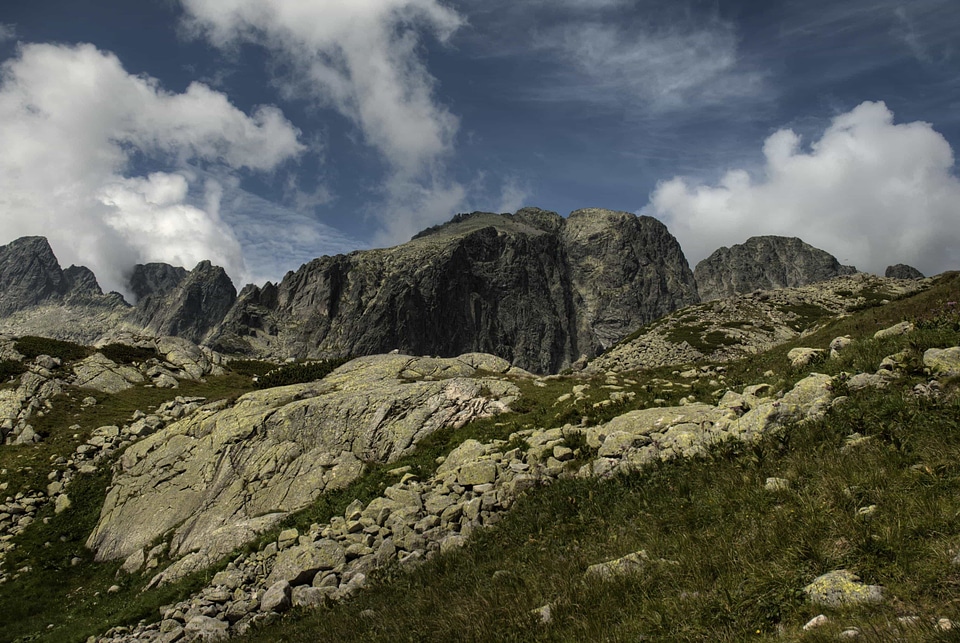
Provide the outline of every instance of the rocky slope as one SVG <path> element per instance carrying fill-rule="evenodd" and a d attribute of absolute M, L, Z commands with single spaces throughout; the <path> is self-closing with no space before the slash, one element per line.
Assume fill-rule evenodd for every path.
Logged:
<path fill-rule="evenodd" d="M 802 335 L 836 315 L 918 292 L 929 285 L 924 281 L 890 279 L 859 273 L 799 287 L 759 291 L 700 304 L 673 313 L 644 328 L 591 362 L 588 370 L 618 372 L 703 361 L 728 361 L 763 351 Z"/>
<path fill-rule="evenodd" d="M 412 354 L 449 356 L 476 351 L 498 355 L 521 367 L 537 372 L 557 372 L 584 355 L 593 356 L 637 326 L 697 300 L 692 275 L 677 242 L 656 219 L 600 209 L 578 210 L 565 219 L 555 213 L 529 208 L 512 215 L 473 213 L 426 231 L 402 246 L 317 259 L 289 274 L 277 285 L 246 286 L 211 343 L 218 351 L 301 357 L 331 357 L 385 352 L 395 349 Z"/>
<path fill-rule="evenodd" d="M 179 562 L 164 572 L 164 580 L 173 580 L 207 565 L 277 523 L 290 512 L 306 507 L 324 492 L 346 486 L 360 475 L 366 462 L 389 462 L 414 448 L 418 441 L 438 429 L 505 411 L 519 393 L 514 385 L 492 378 L 473 378 L 478 370 L 503 374 L 512 368 L 506 361 L 489 355 L 465 355 L 457 359 L 414 358 L 401 355 L 365 357 L 349 362 L 319 382 L 268 389 L 242 396 L 235 404 L 215 403 L 126 449 L 97 524 L 87 543 L 99 560 L 143 558 L 145 548 L 162 536 L 169 536 L 169 554 Z"/>
<path fill-rule="evenodd" d="M 701 302 L 754 291 L 801 286 L 857 272 L 854 267 L 841 265 L 832 255 L 807 244 L 797 238 L 773 236 L 758 236 L 750 238 L 742 244 L 720 248 L 697 265 L 694 274 Z"/>

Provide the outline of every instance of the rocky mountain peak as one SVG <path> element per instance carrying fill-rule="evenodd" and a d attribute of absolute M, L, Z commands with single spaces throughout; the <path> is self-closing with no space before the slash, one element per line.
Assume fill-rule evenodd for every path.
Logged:
<path fill-rule="evenodd" d="M 905 279 L 921 279 L 925 277 L 920 271 L 913 267 L 905 264 L 896 264 L 887 267 L 884 276 L 888 278 Z"/>
<path fill-rule="evenodd" d="M 693 279 L 676 239 L 655 219 L 601 209 L 579 210 L 565 220 L 555 212 L 526 207 L 514 214 L 468 213 L 422 232 L 409 242 L 393 248 L 320 258 L 287 275 L 269 296 L 257 289 L 246 291 L 211 339 L 220 349 L 299 357 L 332 357 L 393 351 L 450 356 L 471 352 L 487 352 L 504 357 L 520 367 L 539 372 L 554 372 L 572 364 L 583 354 L 591 356 L 644 323 L 697 299 Z"/>
<path fill-rule="evenodd" d="M 801 286 L 855 273 L 857 268 L 841 265 L 833 255 L 809 245 L 795 237 L 769 236 L 757 236 L 750 238 L 742 244 L 721 248 L 699 263 L 694 271 L 697 288 L 701 300 L 707 301 L 759 290 Z"/>
<path fill-rule="evenodd" d="M 164 263 L 135 264 L 129 279 L 129 287 L 138 301 L 154 293 L 164 293 L 175 288 L 186 278 L 188 271 L 182 267 L 172 265 Z"/>

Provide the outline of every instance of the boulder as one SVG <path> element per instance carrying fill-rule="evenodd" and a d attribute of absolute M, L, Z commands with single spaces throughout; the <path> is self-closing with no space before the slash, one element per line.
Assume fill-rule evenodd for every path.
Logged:
<path fill-rule="evenodd" d="M 271 584 L 269 588 L 264 594 L 261 600 L 260 609 L 263 612 L 272 612 L 281 613 L 289 610 L 292 605 L 292 586 L 288 581 L 282 580 Z"/>
<path fill-rule="evenodd" d="M 296 546 L 280 552 L 277 556 L 271 573 L 267 580 L 268 585 L 283 580 L 293 585 L 309 584 L 318 571 L 333 569 L 344 564 L 346 560 L 344 551 L 340 544 L 332 540 L 323 540 L 312 544 Z"/>
<path fill-rule="evenodd" d="M 931 373 L 950 377 L 960 375 L 960 347 L 953 347 L 945 349 L 938 349 L 934 348 L 926 350 L 923 356 L 923 362 L 925 367 L 930 369 Z"/>
<path fill-rule="evenodd" d="M 920 271 L 910 265 L 902 264 L 896 264 L 887 267 L 884 276 L 888 278 L 903 279 L 921 279 L 925 277 Z"/>
<path fill-rule="evenodd" d="M 858 576 L 848 570 L 842 569 L 829 572 L 818 577 L 803 589 L 808 600 L 817 605 L 832 607 L 870 603 L 880 603 L 883 599 L 883 590 L 881 586 L 863 584 Z"/>
<path fill-rule="evenodd" d="M 112 394 L 131 388 L 135 385 L 144 382 L 144 377 L 136 368 L 117 364 L 100 353 L 96 353 L 74 366 L 74 385 L 81 388 Z"/>

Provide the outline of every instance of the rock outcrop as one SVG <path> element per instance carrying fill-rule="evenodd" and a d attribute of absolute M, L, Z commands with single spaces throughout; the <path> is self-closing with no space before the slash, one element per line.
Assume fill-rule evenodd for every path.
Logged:
<path fill-rule="evenodd" d="M 855 267 L 841 265 L 837 259 L 828 253 L 813 247 L 796 238 L 773 236 L 759 236 L 750 238 L 742 244 L 720 248 L 697 265 L 694 274 L 698 291 L 701 301 L 708 301 L 759 290 L 801 286 L 855 273 Z"/>
<path fill-rule="evenodd" d="M 166 575 L 172 579 L 204 566 L 273 525 L 290 512 L 305 507 L 325 491 L 346 486 L 360 474 L 366 461 L 389 462 L 411 450 L 420 439 L 445 426 L 458 426 L 474 418 L 503 412 L 519 393 L 514 385 L 495 378 L 473 378 L 478 366 L 487 372 L 505 372 L 511 368 L 507 361 L 490 356 L 467 356 L 463 359 L 414 358 L 401 355 L 382 355 L 353 360 L 318 382 L 268 389 L 246 394 L 233 405 L 217 402 L 129 447 L 123 455 L 97 525 L 87 543 L 99 560 L 125 559 L 170 531 L 170 555 L 181 559 Z"/>
<path fill-rule="evenodd" d="M 474 351 L 496 354 L 523 368 L 538 372 L 555 372 L 574 363 L 583 353 L 592 357 L 636 327 L 697 300 L 692 275 L 677 242 L 661 223 L 648 217 L 597 209 L 575 211 L 567 220 L 552 212 L 529 208 L 512 215 L 473 213 L 423 232 L 408 243 L 392 248 L 316 259 L 274 285 L 245 288 L 212 343 L 218 350 L 287 357 L 337 357 L 393 351 L 451 356 Z"/>
<path fill-rule="evenodd" d="M 905 264 L 896 264 L 887 267 L 884 276 L 888 278 L 905 279 L 921 279 L 925 277 L 920 271 L 913 267 Z"/>

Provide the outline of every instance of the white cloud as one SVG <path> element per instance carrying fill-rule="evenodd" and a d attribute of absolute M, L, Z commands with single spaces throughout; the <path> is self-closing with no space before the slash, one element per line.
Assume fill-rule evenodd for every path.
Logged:
<path fill-rule="evenodd" d="M 666 223 L 679 240 L 693 265 L 722 245 L 740 243 L 750 236 L 765 234 L 796 236 L 863 270 L 881 273 L 888 264 L 906 262 L 929 274 L 957 268 L 960 257 L 960 186 L 950 145 L 928 122 L 895 124 L 890 110 L 881 102 L 864 102 L 849 112 L 836 116 L 820 138 L 804 150 L 798 136 L 791 130 L 779 130 L 766 140 L 763 150 L 765 161 L 763 176 L 753 177 L 744 170 L 730 170 L 715 186 L 691 184 L 681 176 L 659 184 L 642 213 L 658 217 Z"/>
<path fill-rule="evenodd" d="M 320 256 L 341 254 L 362 248 L 364 244 L 298 211 L 289 209 L 237 188 L 235 183 L 226 182 L 224 186 L 223 199 L 223 218 L 235 233 L 243 249 L 245 262 L 247 267 L 248 281 L 259 284 L 269 280 L 276 283 L 289 271 Z"/>
<path fill-rule="evenodd" d="M 534 41 L 535 47 L 563 63 L 564 71 L 560 77 L 547 77 L 549 83 L 536 87 L 536 95 L 544 100 L 578 101 L 621 104 L 634 100 L 653 110 L 680 110 L 720 103 L 730 98 L 739 99 L 755 97 L 764 90 L 763 74 L 744 68 L 738 54 L 737 34 L 732 24 L 714 19 L 694 22 L 688 19 L 659 25 L 645 24 L 627 26 L 609 22 L 569 22 L 543 30 Z"/>
<path fill-rule="evenodd" d="M 298 0 L 181 0 L 190 29 L 221 48 L 229 49 L 246 42 L 265 46 L 289 73 L 276 80 L 288 96 L 306 97 L 345 116 L 358 126 L 365 143 L 378 150 L 389 170 L 380 206 L 374 208 L 382 227 L 379 238 L 400 241 L 395 235 L 429 216 L 450 217 L 450 211 L 436 215 L 436 204 L 449 202 L 462 188 L 445 178 L 444 162 L 452 152 L 460 121 L 435 98 L 435 81 L 423 63 L 421 32 L 429 32 L 443 42 L 464 23 L 460 15 L 437 0 L 328 0 L 323 2 Z"/>
<path fill-rule="evenodd" d="M 16 30 L 15 26 L 8 24 L 0 23 L 0 43 L 16 39 Z"/>
<path fill-rule="evenodd" d="M 530 204 L 528 202 L 532 195 L 529 187 L 521 184 L 516 178 L 508 177 L 502 184 L 500 202 L 495 212 L 504 213 L 513 213 L 525 206 Z"/>
<path fill-rule="evenodd" d="M 459 15 L 434 0 L 330 0 L 322 3 L 297 0 L 181 0 L 193 26 L 219 47 L 246 41 L 260 43 L 296 65 L 296 71 L 284 81 L 288 90 L 322 101 L 357 123 L 368 143 L 379 150 L 396 170 L 412 177 L 429 168 L 436 157 L 451 151 L 459 120 L 434 99 L 434 80 L 420 60 L 418 28 L 429 30 L 441 39 L 446 39 L 463 23 Z"/>
<path fill-rule="evenodd" d="M 128 74 L 114 55 L 87 44 L 72 46 L 33 44 L 21 46 L 17 56 L 3 63 L 0 85 L 0 217 L 5 241 L 27 234 L 47 235 L 62 264 L 81 263 L 94 270 L 105 289 L 125 290 L 125 274 L 136 261 L 166 261 L 190 267 L 204 258 L 220 263 L 236 281 L 243 276 L 243 259 L 237 239 L 219 216 L 219 186 L 214 182 L 199 182 L 187 164 L 193 163 L 231 169 L 270 170 L 302 151 L 297 131 L 275 107 L 261 107 L 248 116 L 233 106 L 224 95 L 195 82 L 179 95 L 163 90 L 156 79 Z M 168 170 L 144 176 L 129 176 L 134 159 L 156 162 Z"/>

